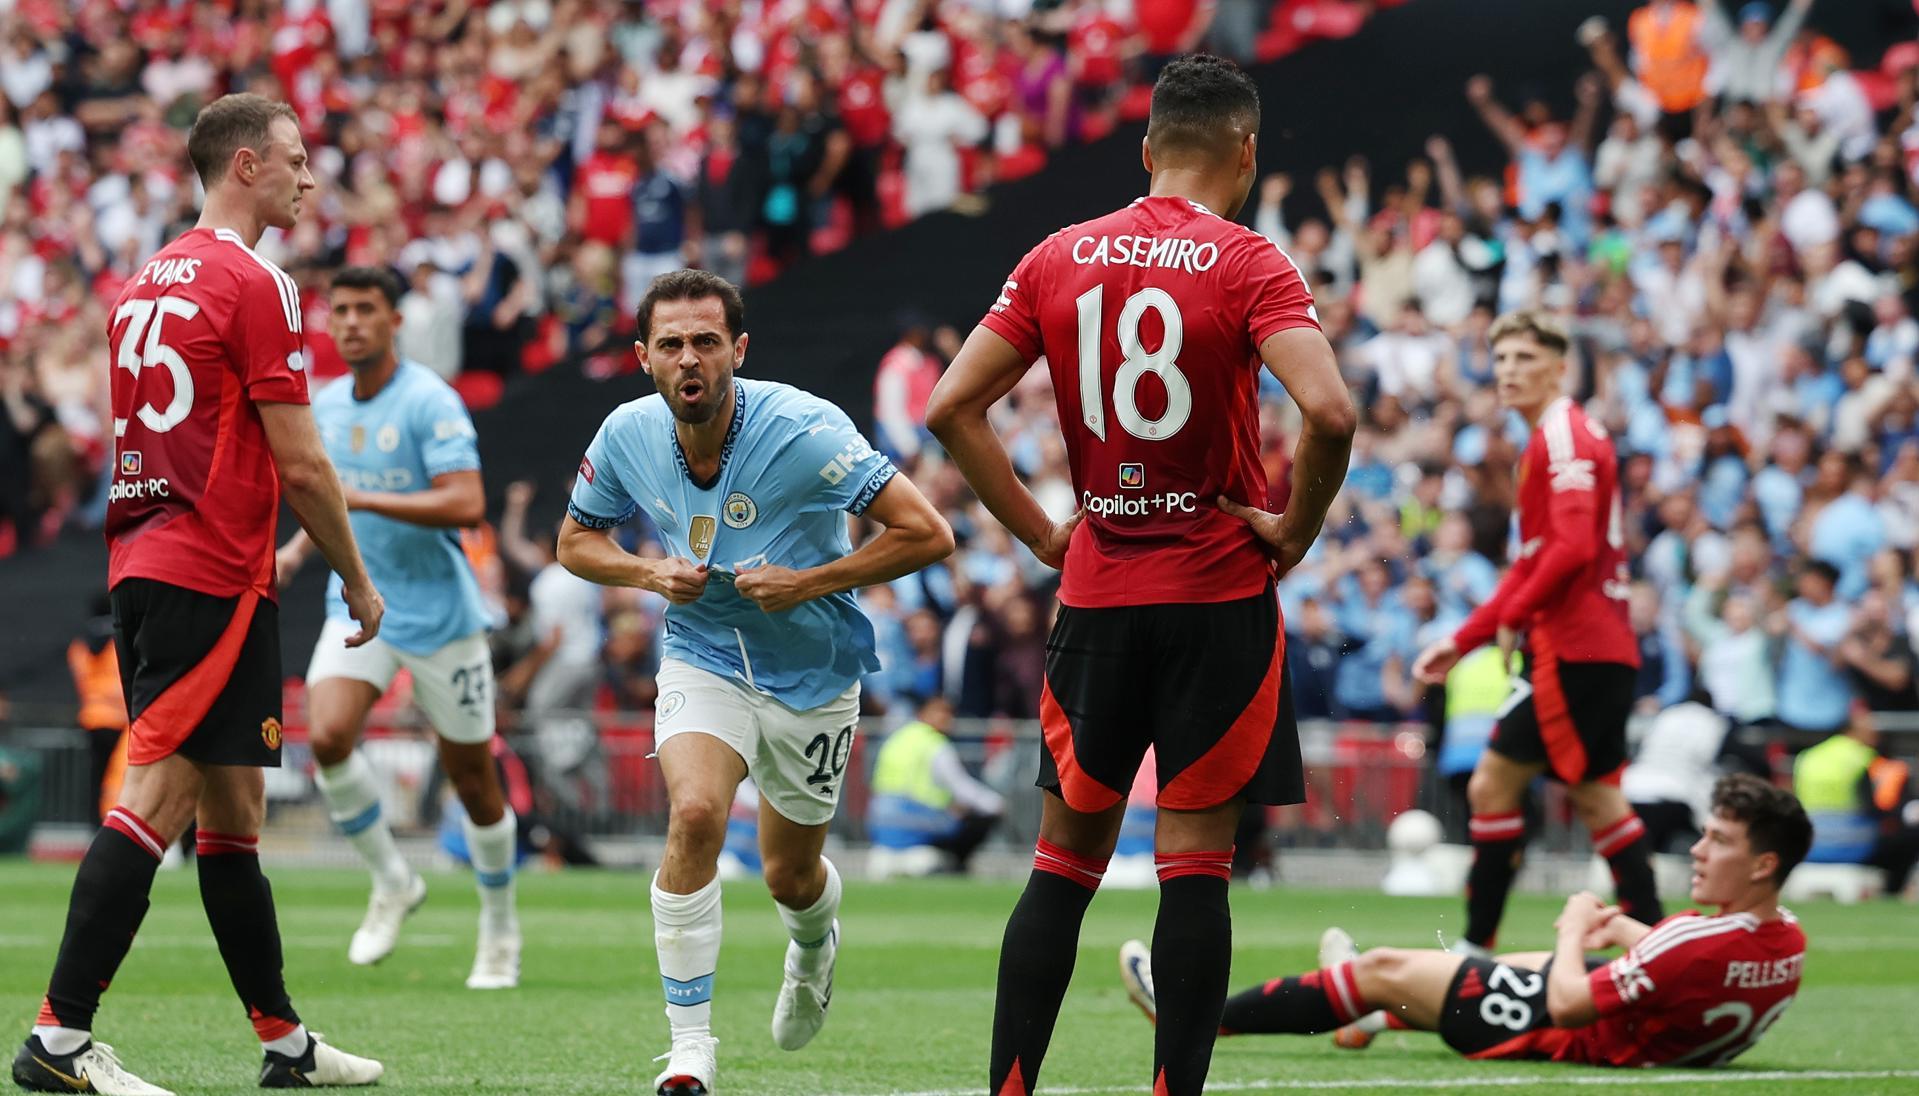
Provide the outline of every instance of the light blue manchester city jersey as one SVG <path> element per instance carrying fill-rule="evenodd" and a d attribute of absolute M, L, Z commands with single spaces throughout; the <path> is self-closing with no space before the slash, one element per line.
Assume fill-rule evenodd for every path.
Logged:
<path fill-rule="evenodd" d="M 355 399 L 351 375 L 331 382 L 312 398 L 312 408 L 328 453 L 344 485 L 361 490 L 410 494 L 430 488 L 434 476 L 480 468 L 474 428 L 459 395 L 432 371 L 404 360 L 388 384 L 368 401 Z M 485 629 L 485 606 L 456 529 L 424 527 L 363 511 L 353 511 L 350 520 L 368 571 L 387 603 L 380 639 L 409 654 L 430 654 L 455 640 Z M 328 619 L 348 620 L 340 576 L 329 578 L 327 606 Z"/>
<path fill-rule="evenodd" d="M 783 612 L 767 613 L 737 592 L 732 581 L 736 572 L 765 564 L 805 570 L 842 557 L 852 550 L 844 512 L 862 513 L 896 472 L 835 405 L 788 385 L 736 378 L 736 404 L 716 479 L 705 488 L 693 482 L 677 437 L 674 417 L 661 395 L 651 395 L 619 407 L 606 419 L 581 464 L 568 512 L 576 522 L 595 529 L 620 525 L 642 508 L 660 530 L 668 553 L 710 566 L 709 580 L 699 601 L 667 609 L 663 654 L 744 683 L 796 710 L 810 710 L 833 699 L 878 665 L 873 628 L 847 592 L 809 601 Z"/>

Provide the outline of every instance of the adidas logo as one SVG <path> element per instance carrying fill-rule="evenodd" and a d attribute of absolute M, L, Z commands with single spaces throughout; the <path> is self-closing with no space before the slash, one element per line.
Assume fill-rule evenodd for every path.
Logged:
<path fill-rule="evenodd" d="M 1473 999 L 1484 995 L 1486 991 L 1485 986 L 1477 969 L 1469 967 L 1461 983 L 1458 995 L 1461 999 Z"/>

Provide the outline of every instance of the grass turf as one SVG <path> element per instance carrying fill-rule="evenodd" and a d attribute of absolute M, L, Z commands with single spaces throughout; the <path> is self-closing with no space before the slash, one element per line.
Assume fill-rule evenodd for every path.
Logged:
<path fill-rule="evenodd" d="M 273 872 L 292 995 L 304 1018 L 342 1047 L 385 1060 L 387 1090 L 477 1093 L 648 1092 L 667 1037 L 652 952 L 645 874 L 630 873 L 527 874 L 519 886 L 526 952 L 518 991 L 473 994 L 461 986 L 471 958 L 477 900 L 463 874 L 430 875 L 431 899 L 410 922 L 397 953 L 375 969 L 349 966 L 344 949 L 366 899 L 361 873 L 287 869 Z M 842 918 L 846 940 L 830 1023 L 812 1046 L 794 1055 L 776 1050 L 767 1029 L 785 938 L 764 891 L 751 881 L 727 886 L 725 943 L 714 1002 L 724 1093 L 813 1095 L 983 1092 L 1000 933 L 1018 891 L 1009 885 L 940 881 L 848 886 Z M 1722 1074 L 1605 1071 L 1545 1064 L 1463 1062 L 1430 1035 L 1387 1032 L 1364 1054 L 1337 1050 L 1326 1038 L 1251 1037 L 1221 1041 L 1210 1076 L 1215 1091 L 1377 1090 L 1495 1086 L 1514 1093 L 1553 1093 L 1570 1085 L 1604 1085 L 1606 1091 L 1779 1094 L 1919 1092 L 1919 938 L 1908 906 L 1815 904 L 1798 910 L 1812 942 L 1798 1001 L 1760 1044 Z M 250 1089 L 259 1054 L 206 929 L 192 871 L 161 874 L 138 943 L 107 997 L 95 1027 L 135 1072 L 185 1095 Z M 1087 918 L 1077 972 L 1042 1078 L 1042 1091 L 1139 1092 L 1148 1088 L 1152 1033 L 1117 984 L 1115 949 L 1128 936 L 1150 937 L 1155 893 L 1102 893 Z M 1430 945 L 1459 927 L 1459 901 L 1395 899 L 1372 893 L 1235 889 L 1235 987 L 1311 966 L 1321 927 L 1338 922 L 1365 944 Z M 72 867 L 0 864 L 0 996 L 17 1038 L 31 1022 L 58 944 Z M 1549 948 L 1556 901 L 1519 895 L 1508 913 L 1505 943 L 1514 948 Z"/>

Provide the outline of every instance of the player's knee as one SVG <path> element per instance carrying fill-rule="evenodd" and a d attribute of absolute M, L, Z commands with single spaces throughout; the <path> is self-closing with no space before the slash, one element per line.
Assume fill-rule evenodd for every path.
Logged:
<path fill-rule="evenodd" d="M 1582 824 L 1595 831 L 1615 823 L 1631 810 L 1619 788 L 1609 784 L 1589 782 L 1572 786 L 1566 790 L 1574 812 Z"/>
<path fill-rule="evenodd" d="M 356 743 L 357 736 L 349 729 L 333 721 L 316 719 L 309 729 L 309 743 L 316 764 L 323 767 L 329 767 L 341 764 L 348 760 Z"/>
<path fill-rule="evenodd" d="M 1476 768 L 1469 778 L 1467 789 L 1468 804 L 1475 814 L 1495 813 L 1516 809 L 1520 790 L 1510 787 L 1503 777 L 1483 768 Z"/>
<path fill-rule="evenodd" d="M 670 803 L 668 842 L 689 849 L 711 845 L 716 847 L 724 841 L 730 804 L 694 797 L 686 797 Z"/>
<path fill-rule="evenodd" d="M 1365 951 L 1353 960 L 1353 974 L 1362 994 L 1370 1000 L 1388 993 L 1397 985 L 1406 967 L 1406 953 L 1400 949 L 1377 947 Z"/>
<path fill-rule="evenodd" d="M 763 863 L 763 876 L 769 892 L 776 902 L 791 909 L 802 909 L 810 906 L 817 900 L 824 881 L 824 873 L 818 857 L 814 856 L 809 861 L 798 859 L 766 858 Z"/>

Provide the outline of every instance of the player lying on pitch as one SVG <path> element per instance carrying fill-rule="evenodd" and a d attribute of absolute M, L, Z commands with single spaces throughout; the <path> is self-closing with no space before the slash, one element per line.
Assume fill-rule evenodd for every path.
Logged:
<path fill-rule="evenodd" d="M 1686 911 L 1647 927 L 1584 892 L 1570 898 L 1558 919 L 1555 950 L 1477 959 L 1435 949 L 1374 948 L 1360 955 L 1347 934 L 1334 927 L 1321 939 L 1320 970 L 1274 980 L 1229 998 L 1222 1017 L 1222 1034 L 1280 1033 L 1313 1034 L 1337 1029 L 1340 1046 L 1363 1047 L 1385 1026 L 1436 1032 L 1457 1052 L 1474 1059 L 1537 1059 L 1632 1067 L 1724 1065 L 1752 1046 L 1791 1004 L 1799 984 L 1806 938 L 1792 915 L 1778 905 L 1779 886 L 1810 848 L 1812 824 L 1793 795 L 1745 773 L 1722 778 L 1714 788 L 1711 820 L 1693 849 L 1692 900 L 1720 911 L 1710 917 Z M 1122 978 L 1135 1002 L 1152 1017 L 1154 1000 L 1148 949 L 1135 940 L 1121 947 Z M 1588 951 L 1626 949 L 1614 960 L 1588 959 Z"/>

